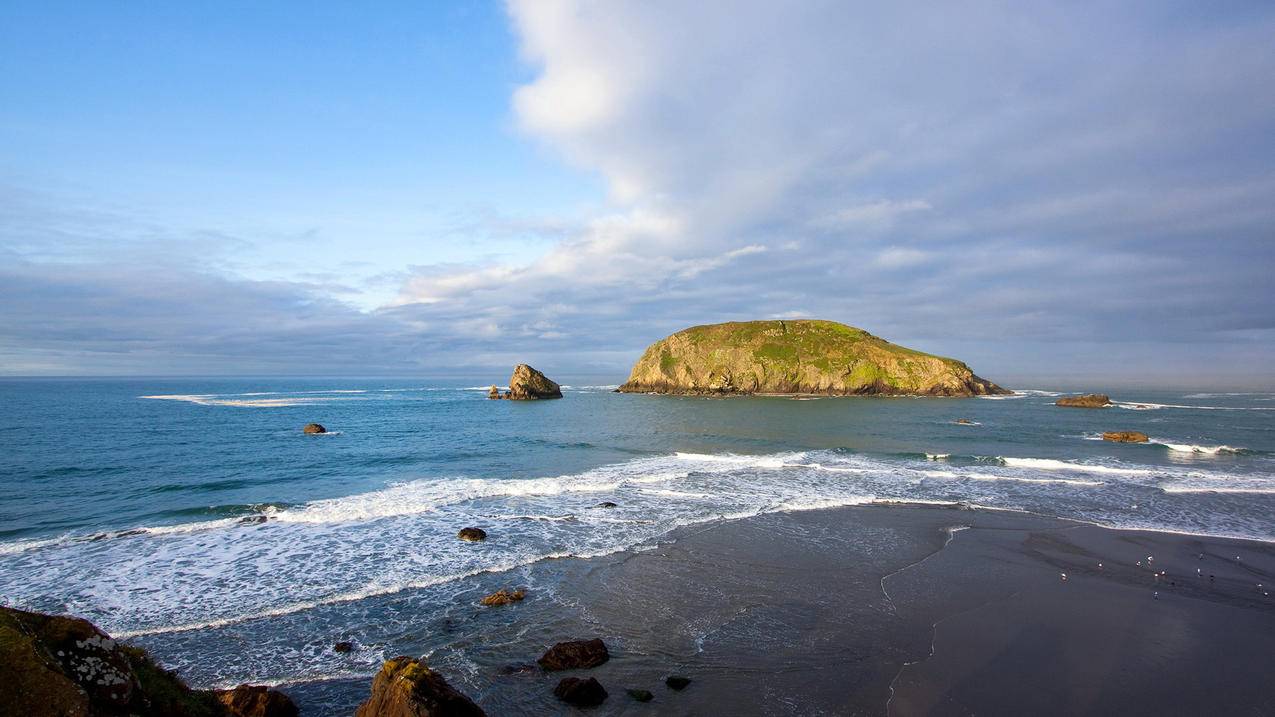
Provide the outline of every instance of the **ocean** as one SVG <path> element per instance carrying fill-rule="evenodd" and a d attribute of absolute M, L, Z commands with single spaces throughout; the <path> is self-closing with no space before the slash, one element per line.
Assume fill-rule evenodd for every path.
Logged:
<path fill-rule="evenodd" d="M 557 377 L 565 383 L 562 401 L 489 401 L 480 379 L 0 379 L 0 602 L 17 607 L 86 616 L 109 633 L 144 646 L 198 688 L 256 682 L 289 687 L 309 713 L 340 713 L 366 694 L 367 679 L 387 656 L 425 654 L 463 685 L 478 675 L 484 649 L 555 632 L 574 603 L 558 559 L 616 555 L 657 545 L 675 529 L 767 514 L 878 502 L 954 503 L 1079 520 L 1107 526 L 1275 541 L 1275 394 L 1109 389 L 1116 406 L 1099 410 L 1057 408 L 1050 387 L 1023 387 L 1011 396 L 975 398 L 701 398 L 615 394 L 615 377 Z M 503 585 L 527 585 L 546 599 L 516 618 L 473 619 L 477 597 Z M 1099 440 L 1104 430 L 1138 430 L 1152 437 L 1149 444 L 1115 444 Z M 458 529 L 479 526 L 491 537 L 478 545 L 456 540 Z M 330 433 L 304 436 L 301 427 L 322 422 Z M 334 640 L 357 643 L 349 655 L 331 651 Z"/>

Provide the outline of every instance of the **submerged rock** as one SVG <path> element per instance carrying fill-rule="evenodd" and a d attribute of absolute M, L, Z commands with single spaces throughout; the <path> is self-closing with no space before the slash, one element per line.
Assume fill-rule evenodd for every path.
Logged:
<path fill-rule="evenodd" d="M 1145 443 L 1149 441 L 1148 435 L 1144 433 L 1136 431 L 1117 431 L 1113 432 L 1104 432 L 1101 438 L 1105 441 L 1127 443 Z"/>
<path fill-rule="evenodd" d="M 559 699 L 570 704 L 581 707 L 587 707 L 596 706 L 606 700 L 608 694 L 596 678 L 591 677 L 587 678 L 568 677 L 561 680 L 554 690 L 554 694 Z"/>
<path fill-rule="evenodd" d="M 964 418 L 960 418 L 955 421 L 955 424 L 960 425 L 970 425 L 968 426 L 978 425 L 974 421 Z"/>
<path fill-rule="evenodd" d="M 361 705 L 355 713 L 356 717 L 479 717 L 485 714 L 473 701 L 450 686 L 443 677 L 416 659 L 400 656 L 385 662 L 373 681 L 370 698 Z"/>
<path fill-rule="evenodd" d="M 603 501 L 594 507 L 601 508 L 612 508 L 619 507 L 617 503 L 610 501 Z"/>
<path fill-rule="evenodd" d="M 233 689 L 216 692 L 218 700 L 226 707 L 230 714 L 240 717 L 297 717 L 299 713 L 295 704 L 285 695 L 277 691 L 263 686 L 239 685 Z"/>
<path fill-rule="evenodd" d="M 590 640 L 569 641 L 557 643 L 548 650 L 537 661 L 543 669 L 551 671 L 591 668 L 604 663 L 609 659 L 609 653 L 602 639 L 595 638 Z"/>
<path fill-rule="evenodd" d="M 1111 405 L 1109 397 L 1104 394 L 1086 394 L 1086 395 L 1063 397 L 1056 400 L 1055 405 L 1062 407 L 1099 408 L 1104 408 Z"/>
<path fill-rule="evenodd" d="M 161 668 L 140 648 L 122 645 L 87 620 L 66 616 L 57 616 L 0 607 L 0 715 L 91 717 L 95 715 L 134 715 L 138 717 L 293 717 L 298 713 L 292 701 L 281 693 L 262 687 L 244 686 L 225 692 L 191 690 L 174 672 Z M 225 698 L 227 693 L 237 693 L 237 698 Z"/>
<path fill-rule="evenodd" d="M 485 540 L 487 536 L 486 532 L 480 528 L 472 527 L 468 527 L 461 529 L 458 533 L 458 538 L 465 541 L 476 542 Z"/>
<path fill-rule="evenodd" d="M 643 689 L 627 689 L 626 693 L 635 700 L 639 702 L 648 702 L 652 700 L 654 696 L 650 691 Z"/>
<path fill-rule="evenodd" d="M 560 386 L 548 378 L 542 373 L 526 364 L 520 364 L 515 367 L 509 383 L 509 391 L 505 397 L 515 400 L 528 400 L 562 398 Z"/>
<path fill-rule="evenodd" d="M 686 688 L 691 683 L 692 679 L 682 676 L 670 676 L 666 678 L 666 684 L 671 690 L 680 691 Z"/>
<path fill-rule="evenodd" d="M 485 606 L 501 606 L 510 604 L 514 602 L 520 601 L 525 598 L 525 591 L 521 589 L 512 590 L 500 589 L 495 592 L 481 599 L 480 603 Z"/>
<path fill-rule="evenodd" d="M 348 653 L 353 651 L 354 647 L 353 643 L 349 641 L 341 641 L 334 644 L 333 650 L 338 653 Z"/>
<path fill-rule="evenodd" d="M 309 423 L 303 427 L 303 433 L 308 434 L 322 434 L 327 432 L 326 428 L 322 425 L 317 423 Z"/>
<path fill-rule="evenodd" d="M 860 329 L 828 320 L 737 322 L 691 327 L 652 344 L 637 362 L 619 392 L 711 395 L 722 394 L 920 395 L 963 396 L 1012 393 L 975 375 L 964 363 L 898 346 Z"/>

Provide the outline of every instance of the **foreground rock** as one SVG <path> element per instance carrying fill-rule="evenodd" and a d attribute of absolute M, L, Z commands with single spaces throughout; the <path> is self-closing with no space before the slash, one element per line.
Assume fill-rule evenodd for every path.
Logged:
<path fill-rule="evenodd" d="M 468 527 L 461 529 L 458 533 L 458 538 L 465 541 L 474 542 L 484 541 L 487 536 L 486 532 L 480 528 L 472 527 Z"/>
<path fill-rule="evenodd" d="M 487 606 L 501 606 L 506 605 L 523 600 L 525 597 L 525 591 L 521 589 L 512 590 L 500 589 L 495 592 L 481 599 L 480 604 Z"/>
<path fill-rule="evenodd" d="M 1063 397 L 1056 400 L 1055 405 L 1063 407 L 1094 408 L 1104 408 L 1111 405 L 1109 396 L 1102 394 L 1088 394 L 1079 396 Z"/>
<path fill-rule="evenodd" d="M 1101 435 L 1104 441 L 1127 443 L 1145 443 L 1149 441 L 1149 437 L 1144 433 L 1136 431 L 1118 431 L 1114 432 L 1105 432 Z"/>
<path fill-rule="evenodd" d="M 51 716 L 135 715 L 143 717 L 296 717 L 296 706 L 283 694 L 263 687 L 243 686 L 224 692 L 192 690 L 173 673 L 157 666 L 145 651 L 119 643 L 84 619 L 30 612 L 0 607 L 0 715 Z"/>
<path fill-rule="evenodd" d="M 650 691 L 643 689 L 638 689 L 632 688 L 625 691 L 630 697 L 639 702 L 649 702 L 653 700 L 654 696 Z"/>
<path fill-rule="evenodd" d="M 241 685 L 231 690 L 217 691 L 217 696 L 222 705 L 227 708 L 230 714 L 246 717 L 298 717 L 298 709 L 288 697 L 279 692 L 262 686 Z"/>
<path fill-rule="evenodd" d="M 665 682 L 668 687 L 676 691 L 680 691 L 686 688 L 691 683 L 691 679 L 683 676 L 669 676 Z"/>
<path fill-rule="evenodd" d="M 591 677 L 587 679 L 572 677 L 562 679 L 554 690 L 555 696 L 566 703 L 581 707 L 589 707 L 601 704 L 609 695 L 596 678 Z"/>
<path fill-rule="evenodd" d="M 591 668 L 605 663 L 609 658 L 609 653 L 602 639 L 596 639 L 561 642 L 556 644 L 544 653 L 537 661 L 543 669 L 551 671 Z"/>
<path fill-rule="evenodd" d="M 481 716 L 486 714 L 467 697 L 450 686 L 443 677 L 418 660 L 407 657 L 397 657 L 385 662 L 373 681 L 370 698 L 356 710 L 356 717 L 462 717 Z"/>
<path fill-rule="evenodd" d="M 327 432 L 326 428 L 322 425 L 317 423 L 309 423 L 303 427 L 303 433 L 308 434 L 323 434 Z"/>
<path fill-rule="evenodd" d="M 618 391 L 676 394 L 753 394 L 896 395 L 967 396 L 1012 393 L 975 375 L 964 363 L 898 346 L 857 328 L 828 320 L 735 322 L 693 327 L 676 333 L 648 347 Z"/>

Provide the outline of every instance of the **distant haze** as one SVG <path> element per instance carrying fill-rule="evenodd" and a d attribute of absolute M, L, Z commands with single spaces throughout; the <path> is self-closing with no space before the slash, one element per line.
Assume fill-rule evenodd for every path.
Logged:
<path fill-rule="evenodd" d="M 979 375 L 1006 385 L 1275 388 L 1275 4 L 1152 1 L 1111 3 L 583 2 L 296 4 L 71 4 L 14 0 L 0 7 L 0 375 L 501 375 L 523 360 L 554 374 L 623 375 L 647 344 L 688 325 L 743 319 L 817 317 L 845 322 L 906 346 L 965 360 Z"/>

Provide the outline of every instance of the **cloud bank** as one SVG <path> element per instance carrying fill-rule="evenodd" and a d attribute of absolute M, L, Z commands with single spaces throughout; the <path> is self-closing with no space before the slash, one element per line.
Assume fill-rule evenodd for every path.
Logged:
<path fill-rule="evenodd" d="M 375 312 L 355 312 L 321 287 L 238 281 L 231 277 L 176 280 L 171 292 L 140 266 L 132 273 L 66 272 L 50 263 L 15 263 L 5 269 L 5 304 L 32 310 L 46 291 L 88 296 L 47 307 L 48 326 L 6 320 L 0 338 L 10 354 L 73 351 L 88 365 L 94 352 L 145 350 L 176 364 L 249 366 L 254 355 L 283 367 L 319 350 L 340 365 L 416 370 L 536 360 L 568 370 L 622 371 L 648 342 L 689 324 L 764 317 L 819 316 L 857 325 L 902 343 L 967 359 L 985 376 L 1198 376 L 1200 370 L 1249 381 L 1266 379 L 1275 344 L 1275 107 L 1275 8 L 1148 2 L 1096 7 L 1067 3 L 822 3 L 513 0 L 507 9 L 533 78 L 513 91 L 510 110 L 521 133 L 608 186 L 608 209 L 573 225 L 535 261 L 409 266 L 396 300 Z"/>

